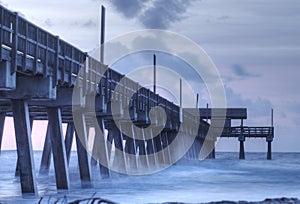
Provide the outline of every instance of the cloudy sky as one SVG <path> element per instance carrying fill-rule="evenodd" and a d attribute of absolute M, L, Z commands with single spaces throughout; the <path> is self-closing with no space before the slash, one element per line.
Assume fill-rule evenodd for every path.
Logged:
<path fill-rule="evenodd" d="M 163 0 L 74 0 L 46 0 L 42 1 L 34 0 L 0 0 L 1 4 L 8 8 L 18 12 L 24 17 L 85 51 L 90 51 L 99 45 L 99 17 L 100 5 L 105 5 L 107 14 L 106 19 L 106 41 L 126 33 L 147 28 L 169 30 L 189 38 L 201 46 L 211 58 L 220 72 L 226 91 L 228 107 L 248 107 L 248 118 L 245 123 L 250 126 L 263 126 L 270 125 L 270 110 L 274 107 L 275 135 L 273 151 L 300 151 L 299 133 L 300 123 L 300 98 L 299 94 L 300 82 L 300 2 L 296 0 L 176 0 L 169 1 Z M 238 140 L 224 139 L 219 142 L 217 150 L 230 151 L 238 151 Z M 264 140 L 256 139 L 246 141 L 246 149 L 252 151 L 265 151 L 266 145 Z M 200 96 L 200 106 L 205 107 L 209 102 L 206 96 Z M 3 146 L 7 148 L 14 147 L 9 142 L 9 136 L 4 136 Z M 113 67 L 126 74 L 127 69 L 122 70 L 121 67 Z M 40 148 L 41 138 L 33 146 Z M 33 137 L 39 137 L 35 131 Z M 128 60 L 123 65 L 129 66 Z M 133 67 L 138 65 L 132 63 Z M 172 66 L 176 68 L 173 62 Z"/>

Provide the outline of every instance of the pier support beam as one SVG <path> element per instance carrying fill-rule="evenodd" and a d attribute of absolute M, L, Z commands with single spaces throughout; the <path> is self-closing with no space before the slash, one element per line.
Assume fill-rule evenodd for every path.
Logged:
<path fill-rule="evenodd" d="M 53 155 L 55 172 L 56 182 L 57 189 L 68 189 L 69 187 L 69 179 L 67 161 L 66 152 L 64 144 L 64 140 L 62 132 L 62 125 L 61 112 L 60 108 L 56 107 L 52 107 L 47 110 L 48 114 L 49 124 L 51 128 L 50 130 L 51 134 L 51 143 Z"/>
<path fill-rule="evenodd" d="M 76 138 L 77 153 L 78 159 L 79 168 L 82 187 L 86 188 L 91 187 L 91 178 L 90 165 L 87 150 L 86 151 L 87 145 L 87 132 L 86 128 L 85 115 L 82 113 L 76 113 L 76 117 L 78 121 L 75 132 Z"/>
<path fill-rule="evenodd" d="M 106 179 L 109 178 L 110 174 L 109 169 L 109 155 L 108 150 L 105 139 L 104 134 L 105 130 L 105 126 L 103 117 L 99 117 L 98 115 L 97 119 L 98 125 L 95 129 L 95 136 L 93 150 L 93 156 L 96 156 L 98 161 L 100 161 L 99 164 L 100 172 L 102 179 Z M 99 128 L 100 126 L 100 130 Z"/>
<path fill-rule="evenodd" d="M 125 170 L 125 172 L 127 172 L 126 157 L 123 145 L 123 135 L 122 131 L 118 129 L 118 128 L 115 124 L 111 125 L 113 126 L 112 130 L 111 130 L 113 134 L 114 141 L 115 147 L 116 149 L 114 158 L 113 162 L 113 166 L 118 168 L 121 169 Z"/>
<path fill-rule="evenodd" d="M 130 154 L 128 155 L 133 155 L 132 157 L 128 157 L 127 159 L 128 163 L 128 168 L 135 169 L 139 168 L 138 167 L 138 162 L 136 158 L 137 148 L 136 144 L 136 140 L 132 139 L 132 138 L 127 136 L 126 138 L 125 147 L 124 149 L 125 153 Z M 133 136 L 135 136 L 134 134 Z M 131 159 L 132 158 L 134 159 Z"/>
<path fill-rule="evenodd" d="M 215 147 L 210 154 L 210 158 L 213 159 L 217 158 L 216 157 L 215 152 Z"/>
<path fill-rule="evenodd" d="M 272 142 L 270 141 L 267 142 L 268 146 L 267 155 L 267 160 L 271 160 L 272 158 L 271 145 Z"/>
<path fill-rule="evenodd" d="M 67 127 L 65 139 L 65 144 L 67 160 L 68 165 L 69 165 L 71 153 L 72 146 L 74 133 L 75 129 L 74 128 L 74 124 L 75 123 L 71 122 L 67 124 Z"/>
<path fill-rule="evenodd" d="M 102 156 L 102 161 L 105 163 L 103 164 L 99 163 L 100 173 L 102 178 L 104 179 L 109 178 L 109 174 L 108 163 L 109 159 L 106 142 L 105 143 L 104 133 L 105 129 L 104 120 L 103 118 L 98 116 L 97 119 L 97 121 L 101 130 L 102 134 L 99 134 L 99 131 L 97 131 L 97 135 L 98 141 L 100 145 L 99 150 L 100 148 L 100 153 Z"/>
<path fill-rule="evenodd" d="M 37 191 L 35 175 L 33 155 L 32 145 L 31 138 L 31 131 L 29 114 L 28 103 L 23 100 L 12 100 L 13 117 L 14 119 L 15 132 L 17 148 L 18 159 L 18 163 L 20 171 L 20 177 L 21 183 L 22 193 L 28 193 L 32 194 L 37 195 Z"/>
<path fill-rule="evenodd" d="M 201 159 L 200 155 L 202 147 L 204 142 L 202 138 L 197 138 L 197 137 L 195 138 L 197 146 L 196 147 L 196 159 Z M 211 143 L 211 148 L 213 149 L 211 153 L 209 154 L 208 158 L 211 159 L 215 159 L 215 150 L 214 152 L 215 143 L 213 140 Z"/>
<path fill-rule="evenodd" d="M 197 159 L 196 160 L 199 158 L 199 153 L 201 152 L 198 152 L 198 149 L 200 149 L 199 146 L 197 138 L 195 138 L 195 140 L 193 144 L 193 150 L 194 152 L 193 159 Z"/>
<path fill-rule="evenodd" d="M 2 144 L 3 134 L 4 126 L 6 113 L 0 113 L 0 154 L 1 152 L 1 148 Z"/>
<path fill-rule="evenodd" d="M 124 151 L 127 153 L 131 154 L 136 155 L 136 149 L 135 140 L 134 140 L 131 138 L 127 136 L 126 139 L 125 147 Z"/>
<path fill-rule="evenodd" d="M 244 147 L 245 137 L 242 135 L 240 135 L 239 138 L 240 146 L 239 159 L 245 159 L 245 152 Z"/>
<path fill-rule="evenodd" d="M 113 134 L 111 130 L 108 130 L 107 137 L 107 142 L 111 144 L 107 146 L 108 158 L 109 162 L 110 161 L 112 149 L 113 141 Z"/>
<path fill-rule="evenodd" d="M 47 130 L 47 131 L 45 139 L 43 151 L 42 156 L 40 168 L 39 174 L 42 175 L 48 175 L 49 173 L 50 164 L 51 160 L 51 136 L 49 123 L 48 121 Z"/>
<path fill-rule="evenodd" d="M 272 153 L 271 146 L 273 139 L 274 136 L 272 135 L 274 134 L 270 135 L 266 138 L 267 146 L 267 160 L 271 160 L 272 158 Z"/>
<path fill-rule="evenodd" d="M 161 134 L 163 133 L 159 133 L 158 135 L 154 137 L 153 142 L 154 140 L 154 149 L 155 153 L 159 152 L 163 149 L 162 142 L 162 136 Z M 160 153 L 158 159 L 157 157 L 157 162 L 160 164 L 165 164 L 165 155 L 163 151 L 161 155 Z M 158 155 L 157 153 L 156 155 Z"/>
<path fill-rule="evenodd" d="M 190 159 L 195 159 L 196 155 L 195 151 L 195 147 L 196 139 L 195 139 L 188 151 L 187 153 L 187 157 Z"/>
<path fill-rule="evenodd" d="M 210 152 L 209 151 L 208 159 L 215 159 L 215 142 L 216 141 L 212 140 L 208 143 L 206 144 L 209 145 L 208 148 Z M 201 147 L 201 143 L 199 139 L 199 143 Z M 198 156 L 199 158 L 200 155 L 200 151 Z"/>
<path fill-rule="evenodd" d="M 168 140 L 168 135 L 169 137 L 168 131 L 163 130 L 161 134 L 162 135 L 161 139 L 162 137 L 162 148 L 165 149 L 166 149 L 166 154 L 164 154 L 165 160 L 164 159 L 164 164 L 171 164 L 171 157 L 169 145 Z"/>
<path fill-rule="evenodd" d="M 149 134 L 151 135 L 151 139 L 147 140 L 147 151 L 149 163 L 149 166 L 152 167 L 157 166 L 155 165 L 159 162 L 157 162 L 157 154 L 155 154 L 155 150 L 154 141 L 152 129 L 151 129 L 145 134 Z"/>
<path fill-rule="evenodd" d="M 51 161 L 51 133 L 51 129 L 48 121 L 47 131 L 44 144 L 41 162 L 39 174 L 42 175 L 48 175 Z M 69 164 L 71 150 L 73 138 L 74 130 L 74 124 L 72 123 L 68 123 L 65 139 L 65 146 L 66 150 L 67 162 Z"/>
<path fill-rule="evenodd" d="M 146 168 L 144 167 L 148 168 L 149 166 L 149 161 L 146 148 L 144 130 L 145 129 L 141 128 L 139 129 L 137 134 L 143 135 L 142 136 L 143 140 L 136 140 L 137 146 L 139 150 L 138 160 L 139 162 L 139 168 L 141 167 Z"/>
<path fill-rule="evenodd" d="M 15 176 L 18 177 L 20 176 L 20 171 L 19 162 L 19 158 L 18 156 L 15 170 Z M 30 118 L 30 129 L 31 127 L 30 131 L 30 135 L 31 135 L 33 126 L 33 120 L 34 119 Z"/>

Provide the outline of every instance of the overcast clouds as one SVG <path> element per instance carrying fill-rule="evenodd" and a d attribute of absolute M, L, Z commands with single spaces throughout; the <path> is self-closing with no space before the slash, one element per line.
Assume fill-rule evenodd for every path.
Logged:
<path fill-rule="evenodd" d="M 298 129 L 300 128 L 300 99 L 299 95 L 300 79 L 300 1 L 294 0 L 200 0 L 187 1 L 179 0 L 169 1 L 157 0 L 153 1 L 131 0 L 105 0 L 101 1 L 93 0 L 47 0 L 43 1 L 33 0 L 2 0 L 2 4 L 9 8 L 20 12 L 28 19 L 84 50 L 89 51 L 96 47 L 99 41 L 98 23 L 99 15 L 99 5 L 104 4 L 107 9 L 107 17 L 106 38 L 110 39 L 125 33 L 146 28 L 161 28 L 173 31 L 188 37 L 203 47 L 215 63 L 220 72 L 226 88 L 228 104 L 233 107 L 247 107 L 249 117 L 247 125 L 270 125 L 269 114 L 272 106 L 275 110 L 275 119 L 276 131 L 274 145 L 274 151 L 300 151 L 300 146 Z M 252 150 L 265 151 L 265 141 L 256 142 L 252 140 L 246 144 L 246 148 Z M 220 141 L 219 150 L 236 150 L 237 141 Z M 205 98 L 200 99 L 202 107 L 207 103 Z"/>
<path fill-rule="evenodd" d="M 154 29 L 167 29 L 173 22 L 180 21 L 185 18 L 185 12 L 192 2 L 192 0 L 171 0 L 173 1 L 157 0 L 153 1 L 149 0 L 130 0 L 126 1 L 120 0 L 113 0 L 110 1 L 114 8 L 121 13 L 124 17 L 129 18 L 136 18 L 145 28 Z"/>

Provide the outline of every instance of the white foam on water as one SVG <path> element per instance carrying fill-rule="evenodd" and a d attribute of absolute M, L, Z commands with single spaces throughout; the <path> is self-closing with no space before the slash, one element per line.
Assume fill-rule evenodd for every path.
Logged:
<path fill-rule="evenodd" d="M 53 202 L 59 198 L 62 199 L 65 195 L 69 202 L 78 199 L 94 197 L 99 197 L 121 203 L 154 203 L 175 201 L 180 202 L 191 202 L 189 203 L 228 200 L 236 201 L 240 200 L 257 201 L 267 198 L 286 197 L 300 197 L 300 153 L 274 153 L 272 161 L 267 161 L 265 153 L 247 153 L 246 160 L 242 161 L 237 159 L 237 153 L 217 153 L 217 160 L 206 160 L 202 161 L 188 160 L 182 160 L 175 165 L 161 172 L 152 175 L 136 176 L 126 176 L 113 173 L 110 179 L 105 180 L 101 180 L 99 168 L 92 170 L 94 188 L 88 189 L 82 189 L 80 180 L 76 153 L 72 151 L 70 166 L 70 176 L 71 186 L 69 191 L 63 191 L 57 192 L 55 184 L 55 179 L 53 165 L 50 170 L 50 176 L 45 178 L 37 175 L 39 195 L 43 197 L 43 203 L 48 203 L 49 198 Z M 2 151 L 0 157 L 0 173 L 1 177 L 0 188 L 0 201 L 3 203 L 27 203 L 38 202 L 39 199 L 22 198 L 21 193 L 19 180 L 14 177 L 14 173 L 16 162 L 16 151 Z M 41 151 L 35 151 L 34 156 L 37 170 L 39 166 L 41 155 Z"/>

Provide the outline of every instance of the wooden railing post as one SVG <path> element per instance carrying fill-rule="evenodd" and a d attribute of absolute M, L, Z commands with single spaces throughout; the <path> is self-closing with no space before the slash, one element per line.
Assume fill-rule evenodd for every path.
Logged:
<path fill-rule="evenodd" d="M 55 49 L 55 58 L 53 73 L 53 84 L 52 84 L 54 88 L 57 84 L 58 80 L 58 76 L 59 62 L 60 45 L 60 41 L 59 36 L 56 36 Z"/>
<path fill-rule="evenodd" d="M 4 10 L 1 6 L 0 8 L 0 25 L 1 23 L 0 32 L 0 61 L 2 61 L 2 51 L 3 35 L 3 28 L 4 14 Z"/>
<path fill-rule="evenodd" d="M 12 57 L 11 64 L 12 62 L 11 67 L 11 74 L 15 73 L 17 70 L 17 58 L 18 42 L 18 21 L 19 17 L 17 12 L 15 13 L 15 17 L 13 24 L 13 30 L 12 45 L 12 49 L 11 56 L 12 54 L 11 59 Z M 2 47 L 1 48 L 2 50 Z"/>

